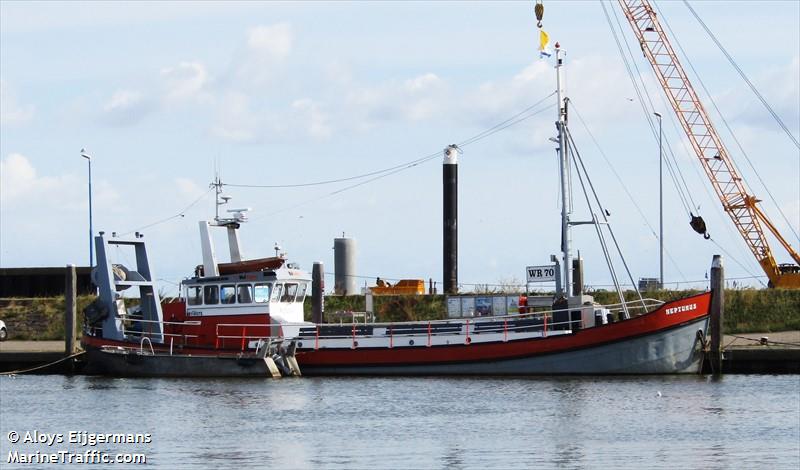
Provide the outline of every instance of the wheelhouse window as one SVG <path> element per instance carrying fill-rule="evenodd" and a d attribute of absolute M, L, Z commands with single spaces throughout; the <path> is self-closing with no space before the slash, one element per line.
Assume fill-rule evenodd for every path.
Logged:
<path fill-rule="evenodd" d="M 236 290 L 234 285 L 222 285 L 220 291 L 221 304 L 234 304 L 236 300 Z"/>
<path fill-rule="evenodd" d="M 252 303 L 252 286 L 249 284 L 237 284 L 237 302 L 241 304 L 245 304 Z"/>
<path fill-rule="evenodd" d="M 272 295 L 271 299 L 273 300 L 271 301 L 277 302 L 281 297 L 283 290 L 283 284 L 276 283 L 273 289 Z"/>
<path fill-rule="evenodd" d="M 294 283 L 286 283 L 284 293 L 281 299 L 282 302 L 293 302 L 295 298 L 297 292 L 298 284 Z"/>
<path fill-rule="evenodd" d="M 270 298 L 271 284 L 261 283 L 257 283 L 259 284 L 255 284 L 255 303 L 265 303 L 269 302 Z"/>
<path fill-rule="evenodd" d="M 295 298 L 295 302 L 303 302 L 305 297 L 308 285 L 307 283 L 301 283 L 298 288 L 298 290 L 297 294 Z"/>
<path fill-rule="evenodd" d="M 195 306 L 203 304 L 203 294 L 202 287 L 198 286 L 194 286 L 190 287 L 187 287 L 186 297 L 188 306 Z"/>
<path fill-rule="evenodd" d="M 218 286 L 214 285 L 204 286 L 204 303 L 207 305 L 214 305 L 219 303 L 219 299 Z"/>

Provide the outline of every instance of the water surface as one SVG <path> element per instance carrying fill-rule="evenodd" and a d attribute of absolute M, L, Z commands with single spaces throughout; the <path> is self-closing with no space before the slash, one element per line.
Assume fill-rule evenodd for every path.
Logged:
<path fill-rule="evenodd" d="M 121 379 L 94 377 L 34 376 L 0 377 L 0 466 L 6 469 L 9 452 L 97 451 L 144 453 L 149 467 L 201 469 L 216 468 L 541 468 L 800 468 L 800 376 L 730 375 L 718 380 L 703 377 L 501 378 L 311 378 L 271 380 L 249 379 Z M 152 433 L 151 444 L 99 444 L 94 446 L 9 443 L 8 432 L 36 431 L 67 434 L 70 430 L 97 433 Z"/>

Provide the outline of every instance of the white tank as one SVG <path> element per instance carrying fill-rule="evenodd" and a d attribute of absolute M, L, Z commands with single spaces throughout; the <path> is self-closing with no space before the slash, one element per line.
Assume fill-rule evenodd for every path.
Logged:
<path fill-rule="evenodd" d="M 334 282 L 334 292 L 338 295 L 356 295 L 358 286 L 356 275 L 356 240 L 348 237 L 334 238 Z"/>

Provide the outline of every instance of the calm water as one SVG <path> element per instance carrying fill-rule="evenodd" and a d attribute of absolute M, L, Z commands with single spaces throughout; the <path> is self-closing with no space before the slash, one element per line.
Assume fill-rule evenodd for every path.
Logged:
<path fill-rule="evenodd" d="M 510 379 L 430 378 L 223 380 L 116 379 L 85 377 L 39 376 L 0 377 L 0 468 L 42 468 L 35 465 L 7 465 L 8 452 L 106 451 L 144 453 L 151 468 L 486 468 L 800 468 L 800 376 L 755 376 L 731 375 L 717 381 L 702 377 Z M 74 444 L 10 444 L 7 433 L 33 431 L 67 434 L 71 431 L 98 433 L 152 433 L 151 444 L 99 444 L 94 448 Z"/>

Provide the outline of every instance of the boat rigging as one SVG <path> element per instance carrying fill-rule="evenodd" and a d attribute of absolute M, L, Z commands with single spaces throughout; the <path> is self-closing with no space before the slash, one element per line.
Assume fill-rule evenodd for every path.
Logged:
<path fill-rule="evenodd" d="M 691 145 L 726 212 L 769 279 L 770 287 L 785 288 L 800 288 L 800 256 L 782 235 L 758 205 L 760 200 L 748 192 L 744 183 L 708 114 L 703 106 L 660 23 L 653 8 L 647 0 L 618 0 L 620 5 L 648 61 L 651 65 Z M 763 226 L 767 229 L 787 252 L 796 264 L 778 264 L 770 247 Z M 691 224 L 694 230 L 705 233 L 705 225 L 700 218 L 693 216 Z"/>

